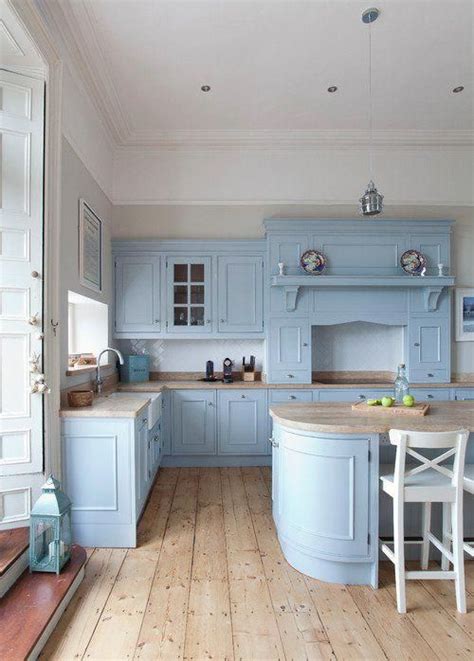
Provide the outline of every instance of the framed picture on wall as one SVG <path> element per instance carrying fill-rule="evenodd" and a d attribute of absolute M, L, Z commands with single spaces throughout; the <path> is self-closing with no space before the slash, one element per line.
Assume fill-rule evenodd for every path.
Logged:
<path fill-rule="evenodd" d="M 102 222 L 94 211 L 87 203 L 84 199 L 79 199 L 79 278 L 82 285 L 97 292 L 102 292 Z"/>
<path fill-rule="evenodd" d="M 461 288 L 456 290 L 456 341 L 474 341 L 474 288 Z"/>

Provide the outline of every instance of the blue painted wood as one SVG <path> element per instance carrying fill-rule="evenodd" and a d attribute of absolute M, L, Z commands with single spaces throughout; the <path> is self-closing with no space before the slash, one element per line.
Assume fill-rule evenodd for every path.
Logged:
<path fill-rule="evenodd" d="M 451 349 L 450 339 L 451 335 L 451 318 L 433 315 L 411 315 L 408 327 L 408 377 L 411 382 L 449 382 L 451 378 L 451 363 L 450 359 Z"/>
<path fill-rule="evenodd" d="M 286 559 L 297 569 L 317 579 L 334 582 L 377 585 L 377 561 L 376 556 L 378 525 L 378 436 L 318 434 L 294 431 L 276 423 L 273 433 L 273 512 L 279 540 Z"/>
<path fill-rule="evenodd" d="M 216 390 L 174 390 L 171 399 L 172 404 L 171 417 L 172 421 L 171 444 L 171 454 L 176 455 L 196 455 L 207 454 L 211 455 L 216 453 Z"/>
<path fill-rule="evenodd" d="M 376 399 L 381 398 L 384 394 L 393 395 L 394 391 L 394 385 L 378 389 L 339 389 L 333 390 L 325 389 L 321 389 L 319 395 L 319 402 L 351 402 L 355 403 L 359 401 L 363 401 L 367 399 Z"/>
<path fill-rule="evenodd" d="M 160 294 L 160 258 L 152 255 L 119 255 L 115 261 L 115 333 L 159 333 L 161 329 Z"/>
<path fill-rule="evenodd" d="M 474 399 L 474 388 L 466 388 L 462 389 L 456 389 L 454 395 L 454 399 L 458 401 L 473 401 Z"/>
<path fill-rule="evenodd" d="M 269 333 L 269 340 L 267 344 L 267 378 L 269 383 L 311 383 L 312 376 L 311 363 L 311 334 L 309 320 L 301 318 L 271 318 Z"/>
<path fill-rule="evenodd" d="M 261 332 L 263 328 L 263 271 L 264 261 L 262 256 L 234 255 L 236 256 L 218 256 L 218 331 L 225 334 L 234 333 Z"/>
<path fill-rule="evenodd" d="M 218 451 L 220 455 L 233 454 L 268 454 L 270 450 L 268 438 L 268 415 L 267 390 L 240 390 L 217 391 L 218 417 Z"/>
<path fill-rule="evenodd" d="M 141 422 L 137 432 L 138 453 L 137 457 L 138 461 L 136 467 L 135 475 L 136 487 L 136 509 L 138 517 L 143 509 L 150 484 L 150 462 L 149 443 L 147 423 L 145 417 Z"/>

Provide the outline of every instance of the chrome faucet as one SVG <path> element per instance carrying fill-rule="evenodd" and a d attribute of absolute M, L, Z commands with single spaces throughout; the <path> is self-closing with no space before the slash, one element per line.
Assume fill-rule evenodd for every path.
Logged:
<path fill-rule="evenodd" d="M 111 347 L 107 347 L 99 353 L 97 360 L 96 379 L 96 383 L 97 393 L 101 395 L 102 391 L 103 380 L 101 377 L 101 372 L 100 361 L 103 354 L 109 352 L 114 352 L 117 356 L 119 360 L 120 365 L 124 365 L 124 361 L 122 353 L 118 350 Z"/>

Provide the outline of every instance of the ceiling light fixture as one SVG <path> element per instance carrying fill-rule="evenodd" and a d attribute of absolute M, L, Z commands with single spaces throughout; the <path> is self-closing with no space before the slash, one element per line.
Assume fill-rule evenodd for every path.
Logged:
<path fill-rule="evenodd" d="M 459 93 L 463 91 L 464 90 L 464 86 L 457 86 L 451 91 L 454 93 Z"/>
<path fill-rule="evenodd" d="M 202 85 L 201 87 L 201 91 L 204 92 L 208 92 L 212 89 L 211 88 L 209 85 Z"/>
<path fill-rule="evenodd" d="M 372 88 L 372 44 L 371 25 L 378 17 L 380 13 L 377 8 L 371 8 L 364 11 L 361 16 L 363 24 L 368 24 L 369 38 L 369 60 L 368 83 L 369 109 L 369 170 L 370 180 L 364 195 L 359 199 L 360 207 L 360 213 L 365 216 L 372 216 L 381 213 L 383 209 L 383 195 L 378 192 L 373 181 L 373 111 Z"/>
<path fill-rule="evenodd" d="M 335 93 L 338 89 L 338 87 L 336 86 L 332 86 L 328 87 L 327 91 L 330 93 Z"/>

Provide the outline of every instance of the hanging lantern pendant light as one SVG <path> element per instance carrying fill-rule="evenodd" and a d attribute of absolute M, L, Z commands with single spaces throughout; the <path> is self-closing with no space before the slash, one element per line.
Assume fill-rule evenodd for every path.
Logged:
<path fill-rule="evenodd" d="M 364 194 L 360 199 L 360 213 L 365 216 L 372 216 L 381 213 L 383 209 L 383 195 L 378 192 L 373 180 L 373 156 L 372 152 L 373 146 L 373 128 L 372 87 L 372 53 L 371 24 L 378 18 L 380 11 L 376 8 L 372 8 L 365 10 L 362 14 L 362 22 L 369 25 L 369 70 L 368 75 L 369 89 L 369 170 L 371 178 Z"/>

